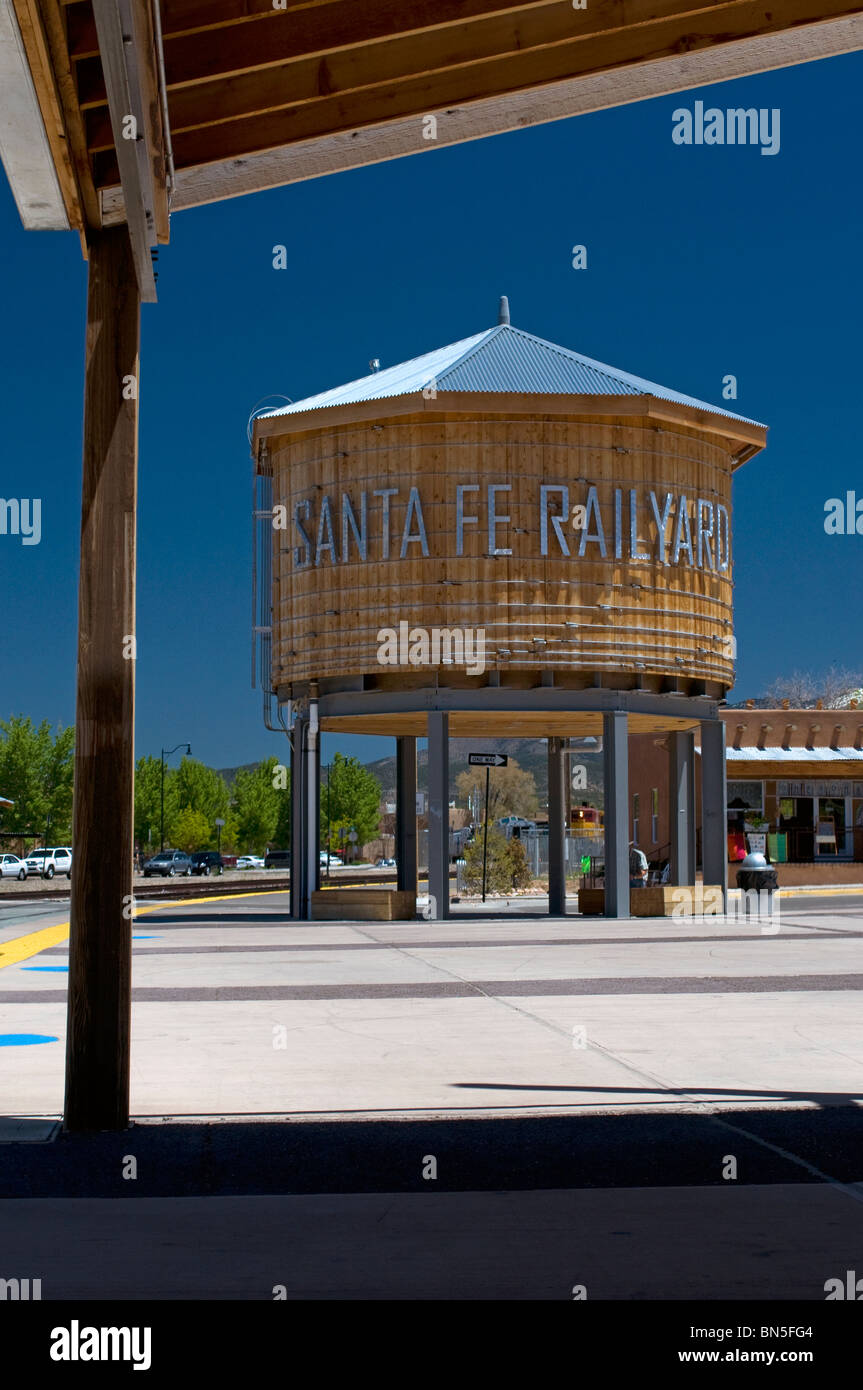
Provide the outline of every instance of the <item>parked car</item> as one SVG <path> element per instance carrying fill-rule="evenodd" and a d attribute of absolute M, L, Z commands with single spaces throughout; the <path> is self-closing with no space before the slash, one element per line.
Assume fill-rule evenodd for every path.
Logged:
<path fill-rule="evenodd" d="M 32 850 L 24 862 L 28 877 L 37 874 L 43 878 L 52 879 L 57 874 L 65 874 L 67 878 L 71 879 L 72 850 L 68 847 L 51 847 Z"/>
<path fill-rule="evenodd" d="M 291 862 L 291 854 L 290 850 L 277 850 L 268 850 L 265 856 L 264 865 L 265 869 L 278 869 L 289 870 Z"/>
<path fill-rule="evenodd" d="M 375 867 L 382 868 L 396 868 L 397 864 L 395 858 L 387 858 L 381 857 L 376 860 Z"/>
<path fill-rule="evenodd" d="M 319 860 L 321 867 L 343 867 L 343 860 L 339 855 L 331 851 L 328 859 L 328 854 L 325 849 L 320 851 Z"/>
<path fill-rule="evenodd" d="M 24 860 L 15 855 L 7 852 L 0 857 L 0 877 L 7 877 L 16 878 L 20 880 L 26 880 L 28 876 L 26 865 Z"/>
<path fill-rule="evenodd" d="M 212 874 L 219 875 L 223 872 L 222 856 L 216 851 L 198 851 L 191 854 L 192 873 L 207 876 Z"/>
<path fill-rule="evenodd" d="M 193 871 L 191 857 L 185 852 L 173 850 L 166 850 L 157 854 L 145 862 L 143 870 L 144 876 L 148 877 L 153 875 L 171 877 L 181 875 L 190 877 Z"/>
<path fill-rule="evenodd" d="M 508 839 L 513 838 L 521 838 L 530 834 L 535 834 L 537 827 L 535 821 L 514 815 L 508 815 L 499 819 L 496 824 Z"/>
<path fill-rule="evenodd" d="M 257 869 L 264 868 L 265 864 L 264 858 L 254 855 L 246 855 L 238 857 L 236 865 L 236 869 Z"/>

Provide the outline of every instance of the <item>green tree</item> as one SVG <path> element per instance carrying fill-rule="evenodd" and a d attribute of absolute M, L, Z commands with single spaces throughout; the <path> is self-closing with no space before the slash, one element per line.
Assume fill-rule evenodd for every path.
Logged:
<path fill-rule="evenodd" d="M 206 816 L 200 811 L 187 806 L 173 816 L 171 831 L 171 843 L 173 847 L 188 852 L 202 848 L 207 848 L 209 839 L 212 838 L 212 831 Z"/>
<path fill-rule="evenodd" d="M 274 770 L 280 765 L 274 756 L 252 769 L 239 769 L 232 787 L 231 810 L 225 829 L 225 841 L 241 852 L 261 853 L 273 841 L 284 791 L 278 790 L 274 783 L 280 780 Z"/>
<path fill-rule="evenodd" d="M 329 782 L 324 781 L 321 790 L 321 844 L 326 842 L 328 810 L 331 840 L 334 848 L 339 847 L 338 829 L 343 828 L 347 833 L 353 828 L 357 834 L 356 846 L 361 846 L 376 837 L 380 822 L 381 786 L 377 779 L 362 766 L 356 758 L 336 753 L 329 769 Z"/>
<path fill-rule="evenodd" d="M 198 760 L 184 756 L 176 770 L 171 773 L 170 780 L 172 805 L 177 810 L 190 807 L 206 818 L 212 834 L 216 818 L 225 818 L 229 802 L 229 793 L 226 783 L 218 772 Z"/>
<path fill-rule="evenodd" d="M 487 892 L 507 893 L 513 889 L 513 865 L 509 850 L 509 844 L 502 832 L 493 825 L 489 825 L 487 847 L 487 871 L 486 882 Z M 464 887 L 470 893 L 480 893 L 482 889 L 484 844 L 484 831 L 481 826 L 465 849 Z"/>
<path fill-rule="evenodd" d="M 508 850 L 512 875 L 512 888 L 520 889 L 529 887 L 534 880 L 522 839 L 513 837 L 508 842 Z"/>
<path fill-rule="evenodd" d="M 276 825 L 273 835 L 273 843 L 275 847 L 286 849 L 291 848 L 291 793 L 290 780 L 286 786 L 277 788 L 278 808 Z"/>
<path fill-rule="evenodd" d="M 41 837 L 47 826 L 50 839 L 61 842 L 70 839 L 74 767 L 74 730 L 59 727 L 56 736 L 52 735 L 50 723 L 44 719 L 37 728 L 28 717 L 14 716 L 0 723 L 0 792 L 15 803 L 0 813 L 1 828 Z"/>
<path fill-rule="evenodd" d="M 538 807 L 537 787 L 533 773 L 520 767 L 518 763 L 511 759 L 507 767 L 490 768 L 489 819 L 493 820 L 508 814 L 531 818 L 536 814 Z M 479 767 L 473 767 L 459 775 L 456 782 L 458 799 L 469 806 L 478 793 L 480 812 L 484 817 L 486 769 Z"/>
<path fill-rule="evenodd" d="M 145 850 L 159 847 L 160 819 L 160 785 L 161 769 L 160 760 L 150 756 L 140 758 L 136 761 L 134 792 L 134 834 L 136 842 Z"/>
<path fill-rule="evenodd" d="M 495 826 L 489 825 L 488 837 L 487 891 L 505 893 L 529 887 L 533 877 L 522 840 L 515 838 L 508 839 Z M 482 888 L 483 844 L 483 830 L 481 827 L 465 849 L 464 886 L 469 893 L 480 893 Z"/>

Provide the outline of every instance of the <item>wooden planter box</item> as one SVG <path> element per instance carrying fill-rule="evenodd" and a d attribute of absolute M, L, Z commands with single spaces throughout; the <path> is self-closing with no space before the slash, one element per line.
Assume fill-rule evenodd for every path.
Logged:
<path fill-rule="evenodd" d="M 676 915 L 714 915 L 723 913 L 722 887 L 698 883 L 690 886 L 653 885 L 631 891 L 631 914 L 635 916 L 668 917 Z"/>
<path fill-rule="evenodd" d="M 577 899 L 579 912 L 584 915 L 603 915 L 605 906 L 605 896 L 603 888 L 583 888 L 578 891 Z"/>
<path fill-rule="evenodd" d="M 312 891 L 312 917 L 316 920 L 413 921 L 416 917 L 416 896 L 410 891 L 361 887 L 345 888 Z"/>
<path fill-rule="evenodd" d="M 671 885 L 656 885 L 630 890 L 630 915 L 638 917 L 669 917 L 675 915 L 714 915 L 723 913 L 722 888 L 717 885 L 704 885 L 700 883 L 685 888 Z M 604 915 L 605 897 L 603 888 L 588 888 L 579 890 L 578 903 L 579 912 L 584 915 Z"/>

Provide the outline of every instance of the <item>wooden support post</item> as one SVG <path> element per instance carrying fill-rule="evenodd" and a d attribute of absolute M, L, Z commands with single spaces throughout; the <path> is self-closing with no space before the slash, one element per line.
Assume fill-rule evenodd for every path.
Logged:
<path fill-rule="evenodd" d="M 73 843 L 64 1126 L 69 1131 L 119 1130 L 129 1125 L 129 1102 L 134 764 L 135 582 L 140 299 L 128 230 L 120 226 L 90 235 L 86 346 Z"/>

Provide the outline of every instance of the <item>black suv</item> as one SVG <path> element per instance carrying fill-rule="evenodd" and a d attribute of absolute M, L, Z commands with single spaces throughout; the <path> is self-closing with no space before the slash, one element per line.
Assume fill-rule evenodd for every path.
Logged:
<path fill-rule="evenodd" d="M 221 855 L 214 851 L 198 851 L 191 854 L 192 873 L 207 876 L 211 874 L 221 874 L 224 870 Z"/>
<path fill-rule="evenodd" d="M 290 850 L 267 850 L 265 857 L 265 862 L 264 867 L 267 869 L 279 869 L 290 870 L 291 854 Z"/>

